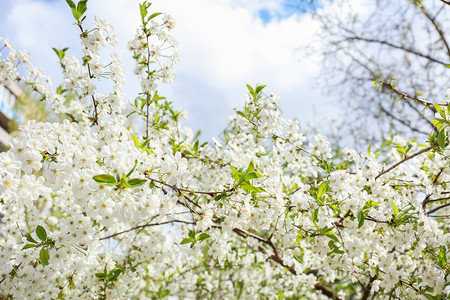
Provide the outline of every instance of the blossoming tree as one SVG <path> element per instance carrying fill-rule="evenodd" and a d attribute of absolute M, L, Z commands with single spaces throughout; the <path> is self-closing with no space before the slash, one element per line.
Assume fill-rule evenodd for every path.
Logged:
<path fill-rule="evenodd" d="M 249 94 L 244 106 L 233 115 L 221 142 L 201 143 L 191 130 L 179 126 L 184 114 L 158 93 L 158 82 L 171 82 L 174 77 L 172 66 L 177 61 L 176 44 L 170 34 L 175 24 L 169 16 L 151 12 L 147 1 L 139 6 L 143 24 L 129 46 L 136 64 L 135 72 L 141 83 L 142 90 L 129 106 L 122 91 L 123 67 L 116 54 L 104 59 L 99 54 L 102 47 L 113 46 L 117 38 L 109 22 L 95 18 L 95 28 L 85 29 L 87 1 L 74 2 L 67 0 L 80 31 L 83 58 L 79 59 L 66 53 L 68 49 L 54 49 L 60 60 L 64 81 L 55 87 L 41 71 L 33 67 L 26 52 L 15 50 L 6 38 L 0 47 L 5 59 L 0 61 L 0 82 L 17 81 L 41 97 L 53 111 L 66 116 L 61 123 L 27 122 L 7 153 L 0 153 L 0 211 L 3 216 L 0 225 L 0 297 L 16 299 L 131 299 L 190 298 L 293 299 L 376 299 L 391 298 L 414 299 L 444 299 L 448 296 L 450 191 L 447 185 L 450 180 L 449 112 L 446 102 L 436 106 L 435 132 L 431 134 L 426 146 L 397 137 L 366 153 L 345 149 L 342 156 L 333 155 L 325 136 L 318 135 L 309 140 L 301 133 L 298 122 L 283 119 L 277 95 L 264 93 L 264 86 L 248 87 Z M 140 128 L 134 132 L 127 126 L 131 114 L 138 115 Z M 105 93 L 96 87 L 102 81 L 110 81 L 110 90 Z"/>

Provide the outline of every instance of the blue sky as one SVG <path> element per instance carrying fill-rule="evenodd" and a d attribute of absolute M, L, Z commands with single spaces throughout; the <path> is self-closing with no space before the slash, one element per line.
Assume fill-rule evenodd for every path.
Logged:
<path fill-rule="evenodd" d="M 277 20 L 288 18 L 294 15 L 300 15 L 303 13 L 308 13 L 317 9 L 321 7 L 320 3 L 315 0 L 303 0 L 305 1 L 297 0 L 281 0 L 281 10 L 275 11 L 271 10 L 268 8 L 263 8 L 258 11 L 259 18 L 266 24 L 274 21 L 274 19 Z"/>
<path fill-rule="evenodd" d="M 267 92 L 274 91 L 280 95 L 282 108 L 288 118 L 298 118 L 303 125 L 312 124 L 320 127 L 327 114 L 334 115 L 335 108 L 324 108 L 330 99 L 319 91 L 316 81 L 320 65 L 320 56 L 306 56 L 298 49 L 316 40 L 318 24 L 306 14 L 298 12 L 296 7 L 290 5 L 294 0 L 155 0 L 152 7 L 157 11 L 166 12 L 173 16 L 177 24 L 174 35 L 179 42 L 180 62 L 176 68 L 176 78 L 174 84 L 161 87 L 161 93 L 173 101 L 175 105 L 188 111 L 189 117 L 186 123 L 195 130 L 202 128 L 204 139 L 209 140 L 213 136 L 217 136 L 225 127 L 233 106 L 242 106 L 246 96 L 246 84 L 267 84 Z M 80 55 L 80 48 L 77 38 L 78 32 L 73 23 L 71 14 L 64 0 L 1 0 L 0 5 L 0 36 L 11 38 L 17 49 L 27 49 L 32 55 L 34 64 L 52 76 L 56 84 L 60 79 L 58 61 L 51 48 L 69 47 L 71 53 Z M 132 73 L 133 67 L 130 55 L 126 48 L 127 41 L 132 39 L 139 21 L 137 0 L 89 0 L 88 5 L 88 19 L 92 19 L 94 15 L 109 20 L 116 28 L 120 42 L 116 50 L 124 61 L 127 78 L 125 91 L 129 101 L 133 101 L 140 85 Z"/>

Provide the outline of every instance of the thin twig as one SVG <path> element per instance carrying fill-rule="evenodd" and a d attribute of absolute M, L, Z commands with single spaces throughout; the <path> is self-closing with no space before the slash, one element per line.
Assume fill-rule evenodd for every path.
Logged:
<path fill-rule="evenodd" d="M 448 63 L 440 61 L 440 60 L 426 54 L 424 54 L 414 49 L 403 47 L 405 46 L 400 46 L 384 40 L 382 40 L 367 38 L 359 36 L 354 36 L 352 37 L 348 37 L 345 39 L 349 41 L 356 40 L 362 41 L 370 43 L 376 43 L 388 46 L 392 48 L 402 50 L 420 57 L 425 58 L 433 62 L 446 66 Z"/>
<path fill-rule="evenodd" d="M 400 165 L 409 160 L 426 152 L 432 149 L 432 147 L 430 146 L 428 147 L 423 149 L 403 159 L 387 169 L 378 174 L 375 178 L 375 180 L 376 180 L 383 175 L 391 171 Z"/>
<path fill-rule="evenodd" d="M 450 206 L 450 202 L 445 204 L 444 204 L 434 208 L 435 209 L 432 209 L 425 214 L 429 215 L 437 211 L 446 207 Z"/>
<path fill-rule="evenodd" d="M 167 221 L 163 222 L 153 223 L 136 226 L 126 230 L 112 234 L 111 235 L 100 238 L 99 240 L 103 240 L 111 238 L 131 231 L 148 227 L 161 225 L 175 223 L 181 223 L 193 225 L 196 223 L 192 222 L 181 220 L 174 219 L 174 220 Z"/>

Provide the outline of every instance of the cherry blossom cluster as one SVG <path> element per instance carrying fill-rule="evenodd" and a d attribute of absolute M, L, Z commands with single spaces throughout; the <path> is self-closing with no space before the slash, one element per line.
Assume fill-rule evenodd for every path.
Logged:
<path fill-rule="evenodd" d="M 0 155 L 0 298 L 25 299 L 192 299 L 196 298 L 289 299 L 446 299 L 449 295 L 449 257 L 450 175 L 449 110 L 446 105 L 436 105 L 436 130 L 424 144 L 395 137 L 363 153 L 350 149 L 333 149 L 325 136 L 303 134 L 298 121 L 284 119 L 277 94 L 265 92 L 265 86 L 248 87 L 249 93 L 243 107 L 236 109 L 221 137 L 205 143 L 191 129 L 179 125 L 186 113 L 174 109 L 169 101 L 158 94 L 157 82 L 171 82 L 174 76 L 173 65 L 177 60 L 176 43 L 168 32 L 175 27 L 169 16 L 151 12 L 148 1 L 140 5 L 142 25 L 129 45 L 136 63 L 135 73 L 141 80 L 142 91 L 127 108 L 123 90 L 123 66 L 115 53 L 104 63 L 99 51 L 106 46 L 113 46 L 116 40 L 113 28 L 105 21 L 96 18 L 93 30 L 83 29 L 87 0 L 68 3 L 80 30 L 83 57 L 78 58 L 67 53 L 67 49 L 54 49 L 61 63 L 63 81 L 55 88 L 43 72 L 31 66 L 27 52 L 16 51 L 9 40 L 1 40 L 0 48 L 5 57 L 0 62 L 0 82 L 16 81 L 46 101 L 51 109 L 62 116 L 59 122 L 29 122 L 23 125 L 8 151 Z M 134 132 L 129 126 L 132 114 L 139 115 L 140 128 Z M 111 92 L 97 92 L 102 80 L 112 82 Z"/>

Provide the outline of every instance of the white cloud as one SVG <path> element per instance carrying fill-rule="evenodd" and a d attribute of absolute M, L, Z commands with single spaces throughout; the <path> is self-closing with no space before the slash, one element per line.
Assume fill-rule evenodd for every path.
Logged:
<path fill-rule="evenodd" d="M 312 107 L 323 102 L 324 97 L 315 89 L 313 82 L 320 66 L 316 57 L 302 57 L 299 48 L 312 40 L 319 26 L 307 15 L 296 15 L 264 24 L 258 17 L 258 10 L 262 8 L 281 9 L 280 1 L 274 0 L 259 1 L 227 0 L 154 0 L 153 9 L 171 14 L 175 18 L 177 25 L 175 34 L 179 42 L 180 54 L 180 63 L 177 67 L 177 77 L 173 85 L 163 87 L 163 93 L 177 105 L 188 110 L 190 117 L 188 123 L 195 129 L 202 128 L 206 138 L 218 134 L 225 126 L 232 105 L 242 105 L 245 98 L 246 90 L 245 84 L 268 84 L 268 90 L 274 90 L 281 96 L 282 106 L 289 117 L 297 117 L 304 123 L 312 120 Z M 58 73 L 57 57 L 51 52 L 51 47 L 69 46 L 73 49 L 78 48 L 76 38 L 78 31 L 72 24 L 72 17 L 64 1 L 47 2 L 28 0 L 8 0 L 11 7 L 8 13 L 8 18 L 0 20 L 0 28 L 6 28 L 0 35 L 11 34 L 10 38 L 16 42 L 17 48 L 26 48 L 32 53 L 35 62 L 45 70 L 53 75 Z M 132 38 L 139 21 L 137 1 L 113 0 L 92 0 L 88 2 L 89 13 L 110 20 L 117 29 L 120 42 L 119 54 L 124 58 L 127 74 L 127 95 L 132 99 L 139 85 L 133 78 L 130 54 L 126 50 L 126 42 Z"/>

